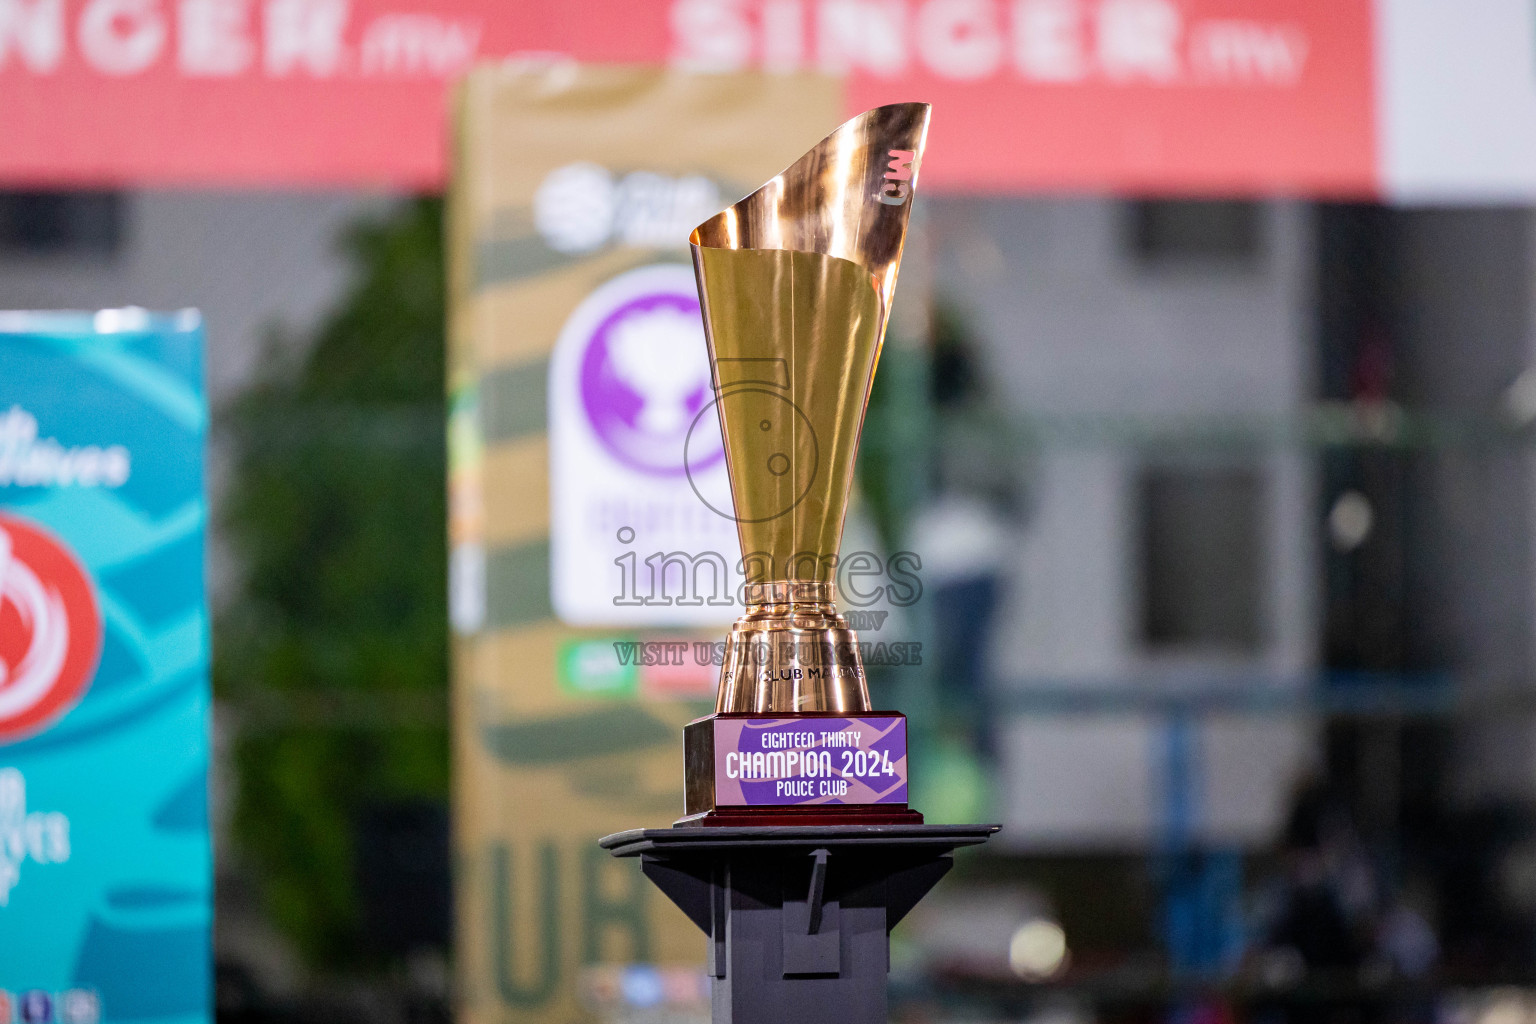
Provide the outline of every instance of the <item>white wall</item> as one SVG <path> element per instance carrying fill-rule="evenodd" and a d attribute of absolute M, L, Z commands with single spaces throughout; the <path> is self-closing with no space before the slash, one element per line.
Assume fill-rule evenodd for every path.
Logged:
<path fill-rule="evenodd" d="M 1313 477 L 1303 455 L 1282 445 L 1247 453 L 1200 448 L 1150 455 L 1064 424 L 1104 426 L 1210 415 L 1279 421 L 1299 411 L 1312 395 L 1313 301 L 1312 217 L 1303 204 L 1275 202 L 1264 206 L 1264 257 L 1257 268 L 1149 271 L 1136 265 L 1127 246 L 1123 205 L 1111 199 L 1006 200 L 949 198 L 930 206 L 937 293 L 959 303 L 984 344 L 993 386 L 1014 413 L 1057 425 L 1033 459 L 1027 486 L 1030 510 L 1011 564 L 1011 592 L 990 654 L 998 687 L 1100 688 L 1128 695 L 1248 680 L 1246 685 L 1293 687 L 1314 669 L 1316 644 Z M 1144 651 L 1137 636 L 1134 482 L 1147 460 L 1250 460 L 1265 482 L 1265 641 L 1256 659 L 1169 658 Z M 1152 840 L 1162 826 L 1165 725 L 1153 715 L 1039 715 L 1011 721 L 1005 732 L 1002 789 L 1005 841 L 1020 846 L 1136 846 Z M 1206 722 L 1198 733 L 1198 830 L 1213 841 L 1260 842 L 1279 826 L 1311 733 L 1295 721 L 1226 719 Z"/>
<path fill-rule="evenodd" d="M 207 372 L 210 395 L 215 403 L 227 399 L 249 380 L 259 361 L 266 330 L 280 325 L 299 335 L 311 328 L 346 280 L 337 248 L 338 231 L 360 215 L 382 208 L 387 200 L 351 192 L 317 193 L 154 191 L 127 194 L 121 247 L 114 256 L 97 259 L 70 255 L 18 256 L 0 252 L 0 309 L 89 309 L 134 304 L 155 310 L 197 306 L 204 312 L 208 341 Z"/>
<path fill-rule="evenodd" d="M 212 406 L 227 402 L 256 376 L 270 337 L 278 331 L 291 342 L 303 342 L 346 283 L 348 271 L 338 247 L 339 233 L 356 219 L 386 209 L 389 199 L 352 192 L 309 193 L 208 191 L 145 191 L 126 194 L 120 248 L 111 256 L 0 254 L 0 309 L 91 309 L 132 304 L 160 311 L 196 306 L 203 312 L 207 341 L 205 372 Z M 232 568 L 213 519 L 210 577 L 215 602 L 228 596 Z M 217 500 L 227 468 L 216 446 L 209 461 L 211 488 Z"/>

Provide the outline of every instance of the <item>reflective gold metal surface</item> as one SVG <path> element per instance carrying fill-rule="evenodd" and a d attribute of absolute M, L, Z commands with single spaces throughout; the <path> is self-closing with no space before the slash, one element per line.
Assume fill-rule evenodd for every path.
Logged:
<path fill-rule="evenodd" d="M 736 516 L 748 578 L 747 613 L 733 626 L 717 701 L 719 712 L 868 711 L 870 703 L 856 636 L 834 607 L 832 583 L 868 394 L 884 338 L 929 119 L 928 104 L 882 106 L 854 118 L 753 194 L 699 226 L 691 235 Z"/>

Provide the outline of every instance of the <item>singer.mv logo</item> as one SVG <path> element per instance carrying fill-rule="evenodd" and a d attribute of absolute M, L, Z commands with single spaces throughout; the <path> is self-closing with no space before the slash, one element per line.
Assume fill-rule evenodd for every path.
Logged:
<path fill-rule="evenodd" d="M 902 205 L 910 195 L 913 172 L 912 164 L 915 158 L 915 151 L 899 150 L 889 150 L 889 168 L 884 175 L 885 183 L 877 195 L 878 200 L 887 205 Z"/>

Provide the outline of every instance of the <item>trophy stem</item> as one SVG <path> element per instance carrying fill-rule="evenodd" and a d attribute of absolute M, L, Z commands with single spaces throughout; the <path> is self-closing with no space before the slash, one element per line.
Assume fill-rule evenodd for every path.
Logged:
<path fill-rule="evenodd" d="M 791 714 L 825 712 L 852 714 L 868 712 L 871 706 L 857 635 L 835 609 L 831 582 L 792 580 L 745 585 L 746 612 L 734 625 L 729 636 L 717 700 L 717 713 Z"/>

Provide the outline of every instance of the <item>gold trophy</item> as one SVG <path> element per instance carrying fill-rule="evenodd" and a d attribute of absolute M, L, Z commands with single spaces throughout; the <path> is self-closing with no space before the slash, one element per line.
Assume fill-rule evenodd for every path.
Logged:
<path fill-rule="evenodd" d="M 833 605 L 836 559 L 869 390 L 885 331 L 930 112 L 923 103 L 879 107 L 852 120 L 757 192 L 694 230 L 692 241 L 735 514 L 743 550 L 746 613 L 733 627 L 726 647 L 716 713 L 686 726 L 686 816 L 675 824 L 724 828 L 632 829 L 600 840 L 614 856 L 639 858 L 641 871 L 705 932 L 713 1020 L 725 1024 L 789 1021 L 882 1024 L 888 1019 L 889 932 L 951 867 L 952 850 L 985 842 L 997 825 L 927 825 L 907 805 L 906 721 L 900 714 L 872 711 L 856 636 Z"/>
<path fill-rule="evenodd" d="M 921 823 L 921 816 L 908 809 L 905 717 L 872 710 L 857 636 L 834 606 L 836 565 L 861 427 L 887 325 L 930 115 L 927 103 L 882 106 L 853 118 L 756 192 L 697 227 L 690 237 L 743 558 L 745 614 L 733 625 L 726 647 L 715 713 L 686 726 L 686 816 L 680 824 Z"/>

